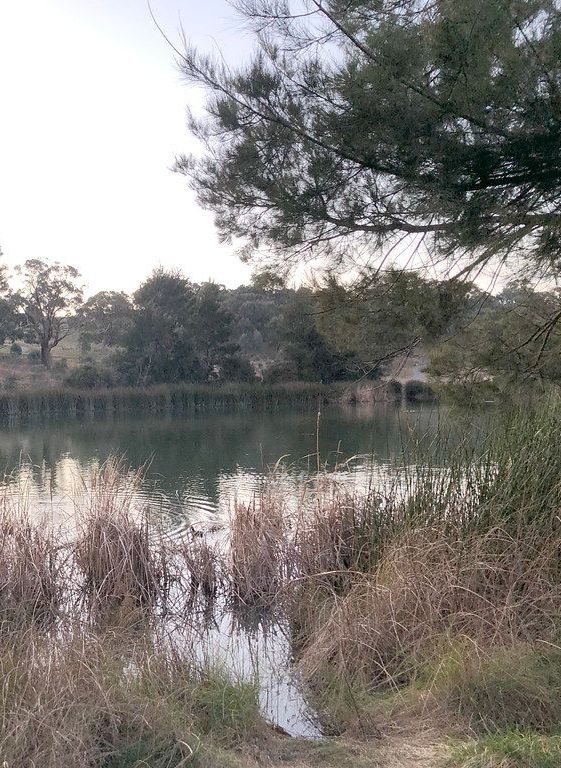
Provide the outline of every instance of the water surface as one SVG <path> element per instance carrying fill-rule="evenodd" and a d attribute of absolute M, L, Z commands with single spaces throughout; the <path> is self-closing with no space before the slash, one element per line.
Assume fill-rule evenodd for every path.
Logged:
<path fill-rule="evenodd" d="M 273 413 L 201 414 L 169 418 L 130 418 L 104 421 L 62 422 L 6 428 L 0 431 L 0 468 L 3 472 L 5 486 L 24 490 L 31 506 L 56 515 L 73 514 L 73 500 L 87 489 L 90 479 L 101 463 L 111 456 L 120 456 L 133 470 L 145 467 L 138 500 L 162 518 L 168 528 L 179 533 L 186 525 L 218 520 L 229 512 L 234 499 L 244 500 L 252 495 L 272 468 L 282 463 L 289 486 L 286 493 L 296 493 L 300 483 L 318 467 L 337 470 L 347 483 L 362 486 L 373 481 L 372 477 L 389 470 L 412 442 L 420 437 L 431 440 L 447 417 L 447 411 L 429 408 L 409 409 L 390 406 L 341 408 L 333 406 L 325 408 L 319 420 L 315 412 L 282 411 Z"/>
<path fill-rule="evenodd" d="M 24 495 L 31 510 L 59 522 L 72 519 L 101 464 L 110 457 L 119 456 L 132 471 L 145 468 L 134 501 L 161 522 L 168 535 L 181 536 L 191 525 L 196 529 L 222 527 L 235 500 L 250 500 L 272 470 L 282 465 L 279 480 L 286 505 L 295 501 L 311 475 L 318 470 L 330 472 L 351 488 L 365 489 L 389 476 L 411 445 L 420 439 L 429 444 L 437 439 L 442 427 L 449 436 L 449 415 L 446 410 L 387 406 L 342 408 L 331 406 L 319 415 L 312 411 L 247 412 L 228 414 L 198 414 L 169 418 L 122 418 L 117 420 L 47 423 L 0 430 L 0 468 L 3 472 L 0 489 L 17 499 Z M 313 737 L 320 735 L 314 716 L 291 672 L 291 649 L 286 628 L 281 621 L 266 625 L 258 621 L 251 630 L 240 630 L 233 613 L 219 609 L 201 634 L 200 652 L 213 657 L 242 679 L 259 675 L 261 704 L 265 716 L 294 735 Z M 464 439 L 463 424 L 453 430 L 452 441 Z"/>

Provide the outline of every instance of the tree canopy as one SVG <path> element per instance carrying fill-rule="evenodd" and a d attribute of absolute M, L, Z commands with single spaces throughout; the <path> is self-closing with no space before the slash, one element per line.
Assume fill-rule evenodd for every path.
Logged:
<path fill-rule="evenodd" d="M 465 306 L 463 314 L 464 322 L 458 332 L 444 344 L 435 345 L 431 351 L 431 373 L 450 381 L 465 381 L 498 378 L 504 382 L 530 378 L 559 382 L 561 378 L 560 288 L 536 291 L 528 281 L 516 280 L 507 284 L 497 296 L 490 295 Z"/>
<path fill-rule="evenodd" d="M 561 266 L 561 11 L 557 0 L 300 0 L 238 0 L 240 11 L 256 32 L 258 50 L 252 62 L 239 71 L 189 48 L 179 60 L 186 78 L 203 85 L 208 95 L 205 117 L 191 120 L 191 129 L 204 145 L 203 156 L 179 158 L 176 169 L 188 176 L 201 204 L 214 212 L 221 237 L 243 238 L 246 258 L 266 257 L 280 272 L 307 257 L 323 254 L 331 267 L 348 268 L 360 247 L 387 254 L 398 243 L 409 241 L 412 249 L 421 237 L 456 273 L 474 270 L 491 259 L 525 257 L 542 272 Z"/>
<path fill-rule="evenodd" d="M 21 276 L 24 285 L 19 293 L 15 294 L 15 300 L 22 313 L 24 326 L 23 335 L 39 344 L 42 363 L 47 367 L 50 366 L 52 349 L 57 346 L 68 333 L 68 319 L 75 314 L 82 301 L 82 288 L 78 282 L 80 274 L 73 266 L 56 263 L 48 263 L 35 258 L 27 261 L 16 269 Z"/>
<path fill-rule="evenodd" d="M 132 323 L 133 308 L 129 296 L 123 292 L 109 291 L 101 291 L 91 297 L 80 307 L 77 318 L 80 325 L 80 337 L 83 347 L 86 349 L 93 343 L 115 346 L 122 342 Z"/>

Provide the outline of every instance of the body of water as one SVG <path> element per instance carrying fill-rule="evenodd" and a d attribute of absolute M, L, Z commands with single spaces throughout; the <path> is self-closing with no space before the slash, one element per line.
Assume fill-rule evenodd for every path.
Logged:
<path fill-rule="evenodd" d="M 360 491 L 389 476 L 410 446 L 418 440 L 430 444 L 449 421 L 447 410 L 387 406 L 369 407 L 326 407 L 320 416 L 312 411 L 245 412 L 230 414 L 201 414 L 167 419 L 151 417 L 101 421 L 66 422 L 5 428 L 0 433 L 0 466 L 4 471 L 0 490 L 18 500 L 24 497 L 31 514 L 37 513 L 56 522 L 71 520 L 103 462 L 117 455 L 133 473 L 144 467 L 134 502 L 162 522 L 168 535 L 180 536 L 191 526 L 196 530 L 222 528 L 235 501 L 250 500 L 273 469 L 282 465 L 281 479 L 283 496 L 290 505 L 318 467 L 331 472 L 342 482 Z M 291 671 L 291 643 L 282 621 L 240 628 L 238 618 L 219 605 L 211 622 L 205 622 L 200 632 L 200 653 L 214 657 L 234 674 L 244 678 L 259 676 L 261 703 L 265 716 L 295 736 L 320 736 L 311 710 Z M 466 434 L 463 425 L 455 430 L 457 440 Z"/>
<path fill-rule="evenodd" d="M 144 467 L 138 500 L 162 519 L 171 532 L 179 532 L 186 526 L 220 522 L 236 499 L 243 501 L 251 497 L 272 469 L 282 464 L 285 478 L 295 488 L 319 466 L 339 473 L 348 484 L 361 486 L 372 481 L 373 475 L 386 472 L 415 439 L 431 440 L 447 417 L 447 411 L 428 408 L 409 409 L 389 406 L 344 408 L 329 406 L 319 416 L 313 412 L 247 412 L 232 414 L 199 414 L 176 418 L 135 418 L 106 421 L 63 422 L 7 428 L 0 431 L 0 466 L 4 487 L 26 495 L 30 507 L 55 516 L 72 515 L 75 501 L 87 490 L 91 477 L 106 459 L 117 455 L 132 471 Z"/>

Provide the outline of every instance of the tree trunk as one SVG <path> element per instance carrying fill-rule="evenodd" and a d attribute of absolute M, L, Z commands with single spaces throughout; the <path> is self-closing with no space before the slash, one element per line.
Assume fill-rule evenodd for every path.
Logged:
<path fill-rule="evenodd" d="M 51 364 L 51 351 L 49 347 L 48 343 L 41 343 L 40 347 L 41 355 L 41 362 L 46 368 L 50 368 Z"/>

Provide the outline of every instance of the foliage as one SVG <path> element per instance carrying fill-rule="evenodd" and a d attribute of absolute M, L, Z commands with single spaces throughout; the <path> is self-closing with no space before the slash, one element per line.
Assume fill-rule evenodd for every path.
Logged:
<path fill-rule="evenodd" d="M 206 382 L 231 376 L 233 380 L 251 380 L 251 367 L 238 353 L 238 347 L 232 340 L 232 319 L 223 302 L 223 288 L 213 283 L 194 285 L 179 273 L 156 269 L 134 294 L 134 309 L 131 316 L 131 325 L 123 340 L 125 350 L 119 359 L 118 366 L 126 381 L 135 384 L 188 381 Z"/>
<path fill-rule="evenodd" d="M 546 379 L 552 381 L 561 381 L 561 330 L 559 326 L 559 311 L 561 295 L 559 289 L 537 290 L 527 281 L 516 280 L 507 284 L 497 296 L 480 296 L 465 317 L 463 325 L 442 345 L 432 348 L 430 372 L 450 380 L 470 378 L 478 380 L 496 376 L 509 379 L 520 378 Z"/>
<path fill-rule="evenodd" d="M 204 377 L 206 381 L 221 377 L 221 368 L 225 359 L 231 359 L 238 351 L 237 345 L 231 341 L 232 329 L 232 317 L 224 307 L 222 300 L 223 288 L 215 283 L 208 282 L 200 285 L 196 293 L 196 304 L 190 326 L 196 352 L 201 362 Z"/>
<path fill-rule="evenodd" d="M 133 308 L 129 297 L 124 292 L 102 291 L 89 298 L 80 308 L 77 317 L 80 328 L 80 338 L 84 348 L 89 348 L 92 343 L 105 345 L 110 347 L 122 344 L 127 332 L 131 328 Z"/>
<path fill-rule="evenodd" d="M 78 389 L 93 389 L 109 387 L 116 384 L 115 374 L 109 369 L 100 367 L 93 361 L 88 361 L 72 370 L 66 378 L 64 382 L 66 386 Z"/>
<path fill-rule="evenodd" d="M 8 282 L 8 268 L 4 265 L 0 265 L 0 343 L 4 343 L 8 339 L 14 340 L 17 335 L 18 320 L 16 303 Z M 3 254 L 0 248 L 0 256 Z"/>
<path fill-rule="evenodd" d="M 208 95 L 206 118 L 191 120 L 191 130 L 206 148 L 202 156 L 181 158 L 176 168 L 188 176 L 201 204 L 214 212 L 221 236 L 243 239 L 248 257 L 268 252 L 281 273 L 305 257 L 324 253 L 339 270 L 355 265 L 359 246 L 372 250 L 406 241 L 413 248 L 426 237 L 456 264 L 474 270 L 492 257 L 528 256 L 541 269 L 558 268 L 561 249 L 559 234 L 560 171 L 555 162 L 561 143 L 561 100 L 559 95 L 561 32 L 561 9 L 552 0 L 478 0 L 430 2 L 405 0 L 300 2 L 289 0 L 243 0 L 238 4 L 245 22 L 256 31 L 258 49 L 252 61 L 239 71 L 188 48 L 180 61 L 186 78 L 204 86 Z"/>
<path fill-rule="evenodd" d="M 399 270 L 365 270 L 359 279 L 351 284 L 344 284 L 331 275 L 317 293 L 317 327 L 334 349 L 352 358 L 356 369 L 363 375 L 375 377 L 384 372 L 388 362 L 397 355 L 407 354 L 422 342 L 437 341 L 452 331 L 465 312 L 465 307 L 473 288 L 469 283 L 452 280 L 437 281 L 424 279 L 416 272 Z"/>
<path fill-rule="evenodd" d="M 134 294 L 135 311 L 132 324 L 124 339 L 125 352 L 119 361 L 119 368 L 130 383 L 143 385 L 155 382 L 173 382 L 185 380 L 196 381 L 202 379 L 202 371 L 194 350 L 188 326 L 195 304 L 195 294 L 191 283 L 179 273 L 167 272 L 160 268 L 155 270 Z"/>
<path fill-rule="evenodd" d="M 318 329 L 316 322 L 316 308 L 313 294 L 304 288 L 294 293 L 285 306 L 280 320 L 281 348 L 285 360 L 288 364 L 287 370 L 293 372 L 293 377 L 299 380 L 305 380 L 329 382 L 349 377 L 349 354 L 341 353 L 332 350 Z"/>
<path fill-rule="evenodd" d="M 74 267 L 57 263 L 49 264 L 37 259 L 27 261 L 17 270 L 23 282 L 23 289 L 14 297 L 23 315 L 23 334 L 25 339 L 39 344 L 42 363 L 48 368 L 51 364 L 51 352 L 68 334 L 68 319 L 79 307 L 82 296 L 82 290 L 78 283 L 79 273 Z"/>
<path fill-rule="evenodd" d="M 224 306 L 232 318 L 232 334 L 233 338 L 240 348 L 241 353 L 254 359 L 265 360 L 275 358 L 278 354 L 281 333 L 280 322 L 284 306 L 293 293 L 286 289 L 271 289 L 253 286 L 243 286 L 223 292 L 222 299 Z"/>

